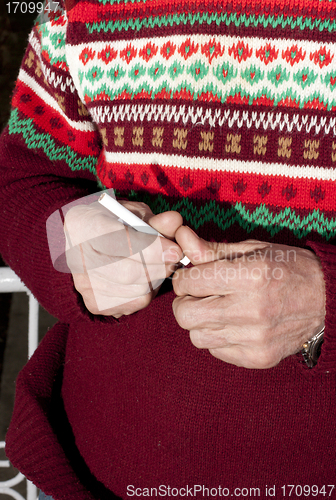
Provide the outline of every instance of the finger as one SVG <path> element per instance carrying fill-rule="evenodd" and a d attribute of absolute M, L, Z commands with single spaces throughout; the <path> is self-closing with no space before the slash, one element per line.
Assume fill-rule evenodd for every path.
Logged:
<path fill-rule="evenodd" d="M 146 222 L 154 215 L 152 211 L 148 205 L 142 202 L 137 202 L 126 200 L 118 200 L 118 202 L 142 220 Z"/>
<path fill-rule="evenodd" d="M 123 315 L 130 315 L 148 306 L 152 300 L 153 292 L 147 294 L 147 295 L 135 298 L 125 299 L 125 298 L 96 296 L 92 294 L 90 298 L 88 295 L 83 297 L 84 302 L 87 308 L 92 314 L 108 316 L 113 316 L 117 318 L 121 317 Z"/>
<path fill-rule="evenodd" d="M 252 252 L 264 248 L 270 245 L 266 242 L 262 242 L 257 240 L 248 240 L 237 243 L 226 243 L 210 242 L 198 237 L 192 229 L 186 226 L 182 226 L 177 229 L 175 236 L 176 241 L 179 245 L 184 253 L 191 261 L 195 265 L 203 263 L 210 262 L 222 259 L 227 259 L 232 260 L 250 252 Z"/>
<path fill-rule="evenodd" d="M 109 315 L 114 315 L 118 312 L 126 315 L 132 313 L 145 307 L 149 304 L 151 300 L 151 296 L 152 292 L 148 292 L 147 294 L 136 297 L 112 297 L 109 295 L 105 295 L 102 293 L 94 293 L 95 302 L 97 306 L 99 312 L 96 314 L 104 314 L 103 311 L 110 310 Z"/>
<path fill-rule="evenodd" d="M 148 265 L 153 265 L 162 266 L 161 274 L 165 273 L 164 268 L 164 264 L 173 264 L 178 263 L 182 256 L 182 252 L 178 246 L 169 240 L 156 236 L 139 233 L 131 228 L 124 228 L 116 232 L 107 234 L 97 237 L 71 248 L 66 251 L 66 262 L 72 273 L 79 273 L 84 272 L 84 268 L 90 270 L 109 265 L 118 261 L 123 261 L 127 258 L 143 265 L 143 261 Z M 122 265 L 128 265 L 125 261 Z"/>
<path fill-rule="evenodd" d="M 124 315 L 130 315 L 142 309 L 146 308 L 155 297 L 160 289 L 158 287 L 157 289 L 148 294 L 147 295 L 131 299 L 127 301 L 123 300 L 123 298 L 115 298 L 113 302 L 108 309 L 102 310 L 95 313 L 97 314 L 101 314 L 105 316 L 114 316 L 115 318 L 119 318 Z"/>
<path fill-rule="evenodd" d="M 173 278 L 173 284 L 175 293 L 179 296 L 190 295 L 197 297 L 205 297 L 211 295 L 227 295 L 238 292 L 239 296 L 252 294 L 267 288 L 273 280 L 273 273 L 272 264 L 266 258 L 261 256 L 261 251 L 257 250 L 252 258 L 243 256 L 234 260 L 224 259 L 197 265 L 189 268 L 179 269 L 175 274 Z M 283 276 L 283 271 L 281 267 L 278 271 L 278 276 Z"/>
<path fill-rule="evenodd" d="M 205 297 L 213 295 L 227 295 L 236 291 L 240 268 L 234 263 L 222 260 L 203 264 L 188 268 L 184 268 L 177 270 L 173 277 L 173 285 L 175 293 L 179 296 L 190 295 L 194 297 Z"/>
<path fill-rule="evenodd" d="M 242 325 L 239 322 L 235 323 L 228 320 L 223 323 L 212 326 L 208 326 L 200 328 L 194 328 L 190 330 L 191 341 L 199 348 L 208 348 L 206 349 L 226 347 L 234 345 L 240 346 L 247 350 L 272 350 L 274 342 L 268 337 L 271 337 L 268 330 L 259 325 L 248 324 L 244 321 Z"/>
<path fill-rule="evenodd" d="M 118 285 L 105 287 L 100 280 L 96 285 L 93 278 L 86 274 L 77 274 L 73 276 L 75 287 L 80 293 L 87 308 L 92 314 L 98 314 L 111 315 L 118 317 L 124 314 L 131 314 L 147 306 L 150 302 L 158 293 L 159 287 L 154 290 L 149 291 L 147 286 L 147 294 L 143 287 L 135 285 L 125 287 Z M 117 291 L 120 295 L 114 295 Z M 137 296 L 137 292 L 142 295 Z"/>
<path fill-rule="evenodd" d="M 270 350 L 260 349 L 256 350 L 239 345 L 228 345 L 230 346 L 219 348 L 209 349 L 210 354 L 219 359 L 227 363 L 250 369 L 268 369 L 274 367 L 281 361 L 281 357 L 274 349 Z"/>
<path fill-rule="evenodd" d="M 95 281 L 101 281 L 106 286 L 110 287 L 111 290 L 117 286 L 131 287 L 133 285 L 145 285 L 149 284 L 153 289 L 157 287 L 157 282 L 161 282 L 169 276 L 174 270 L 176 266 L 172 265 L 162 266 L 164 265 L 148 265 L 135 262 L 129 259 L 125 259 L 122 261 L 118 261 L 113 264 L 92 270 L 88 271 L 89 275 L 94 277 Z"/>
<path fill-rule="evenodd" d="M 67 240 L 67 265 L 72 268 L 71 262 L 75 263 L 81 261 L 80 256 L 81 249 L 77 248 L 79 244 L 85 245 L 84 251 L 86 255 L 86 249 L 91 246 L 94 251 L 101 255 L 121 257 L 128 257 L 135 255 L 136 260 L 141 261 L 140 252 L 151 246 L 147 259 L 152 263 L 171 262 L 178 263 L 182 256 L 182 252 L 177 244 L 166 239 L 140 232 L 130 227 L 126 227 L 112 213 L 102 208 L 98 203 L 74 207 L 66 214 L 65 229 Z M 182 217 L 176 212 L 167 212 L 154 217 L 149 207 L 145 204 L 125 201 L 120 202 L 142 219 L 152 219 L 164 233 L 173 234 L 177 226 L 182 223 Z M 161 257 L 164 252 L 164 258 Z"/>
<path fill-rule="evenodd" d="M 87 270 L 93 269 L 107 265 L 119 259 L 123 259 L 131 255 L 129 240 L 126 229 L 123 225 L 122 228 L 114 232 L 110 232 L 99 236 L 92 237 L 88 240 L 71 247 L 66 250 L 66 262 L 72 272 L 84 272 L 84 268 Z"/>
<path fill-rule="evenodd" d="M 165 262 L 168 263 L 178 263 L 183 256 L 181 248 L 174 242 L 166 238 L 163 238 L 159 236 L 148 235 L 132 229 L 133 228 L 128 228 L 129 238 L 129 243 L 132 253 L 135 255 L 142 252 L 146 262 L 152 264 Z M 147 243 L 145 247 L 144 243 Z"/>
<path fill-rule="evenodd" d="M 95 273 L 89 274 L 79 274 L 73 275 L 74 283 L 75 287 L 82 296 L 85 304 L 89 311 L 95 314 L 102 314 L 102 312 L 113 308 L 113 315 L 115 311 L 115 307 L 119 307 L 119 312 L 122 308 L 125 311 L 129 310 L 128 303 L 136 301 L 137 305 L 143 305 L 144 308 L 147 303 L 148 295 L 153 294 L 153 289 L 147 285 L 135 285 L 127 286 L 111 284 L 107 281 L 103 281 L 100 277 L 95 276 Z"/>
<path fill-rule="evenodd" d="M 200 299 L 189 296 L 177 297 L 173 302 L 173 312 L 178 323 L 183 329 L 189 330 L 205 328 L 222 328 L 225 326 L 224 319 L 221 314 L 222 308 L 220 302 L 221 297 L 208 297 Z"/>
<path fill-rule="evenodd" d="M 112 299 L 119 297 L 119 298 L 132 299 L 145 295 L 151 292 L 154 288 L 150 282 L 140 283 L 128 285 L 117 283 L 112 282 L 99 276 L 89 273 L 90 284 L 91 288 L 95 296 L 100 295 L 100 296 L 109 297 Z M 160 280 L 161 285 L 163 280 Z"/>
<path fill-rule="evenodd" d="M 120 203 L 128 209 L 155 229 L 166 238 L 174 239 L 175 233 L 179 227 L 183 224 L 183 218 L 178 212 L 174 211 L 169 211 L 154 215 L 150 208 L 146 204 L 138 202 L 130 202 L 127 200 L 121 200 Z"/>
<path fill-rule="evenodd" d="M 249 281 L 250 271 L 247 265 L 239 261 L 222 260 L 196 265 L 193 267 L 178 269 L 173 277 L 173 285 L 176 295 L 180 296 L 187 295 L 191 295 L 195 297 L 205 297 L 213 295 L 226 296 L 230 294 L 244 291 L 248 291 L 256 285 L 255 280 L 252 280 L 252 286 Z M 268 277 L 262 269 L 258 270 L 261 282 L 264 275 Z"/>
<path fill-rule="evenodd" d="M 141 256 L 140 261 L 136 260 L 136 255 L 129 258 L 125 258 L 106 256 L 93 253 L 79 255 L 80 260 L 78 264 L 71 266 L 71 270 L 73 274 L 84 273 L 88 273 L 96 279 L 108 284 L 111 288 L 118 284 L 128 286 L 135 284 L 149 284 L 154 289 L 166 278 L 175 272 L 177 265 L 174 263 L 163 264 L 165 263 L 151 264 L 145 250 Z"/>
<path fill-rule="evenodd" d="M 123 259 L 128 257 L 140 263 L 141 259 L 140 253 L 150 248 L 150 251 L 148 256 L 152 262 L 162 263 L 163 246 L 168 247 L 168 244 L 163 244 L 163 239 L 156 235 L 152 235 L 139 232 L 130 227 L 122 226 L 122 229 L 116 232 L 111 232 L 100 237 L 89 240 L 86 244 L 88 256 L 90 253 L 90 247 L 94 251 L 98 261 L 98 254 L 102 257 L 106 256 L 108 263 L 108 258 L 119 259 Z"/>
<path fill-rule="evenodd" d="M 155 229 L 160 233 L 167 238 L 173 239 L 175 238 L 175 234 L 178 228 L 182 226 L 183 222 L 183 218 L 178 212 L 172 211 L 167 211 L 169 212 L 164 212 L 157 215 L 151 217 L 147 222 Z"/>
<path fill-rule="evenodd" d="M 121 302 L 120 305 L 113 307 L 113 316 L 118 317 L 125 315 L 130 315 L 145 308 L 149 305 L 152 300 L 154 296 L 154 291 L 144 296 L 140 297 L 126 303 Z"/>
<path fill-rule="evenodd" d="M 146 262 L 154 264 L 163 262 L 176 263 L 182 258 L 182 252 L 179 246 L 175 243 L 165 238 L 155 235 L 146 234 L 136 230 L 131 227 L 123 226 L 117 231 L 111 232 L 90 240 L 88 243 L 97 253 L 121 258 L 129 257 L 139 262 L 143 260 L 141 251 L 145 257 Z"/>
<path fill-rule="evenodd" d="M 190 339 L 192 343 L 195 347 L 203 349 L 218 348 L 227 347 L 231 345 L 228 339 L 227 334 L 227 329 L 224 328 L 215 332 L 211 329 L 200 329 L 190 330 Z"/>
<path fill-rule="evenodd" d="M 80 244 L 85 244 L 86 247 L 91 246 L 96 252 L 110 256 L 111 255 L 123 257 L 128 257 L 133 254 L 137 254 L 141 250 L 152 244 L 157 239 L 157 235 L 145 235 L 129 228 L 131 236 L 128 234 L 128 228 L 112 213 L 106 210 L 96 202 L 89 205 L 79 205 L 74 207 L 66 214 L 65 223 L 65 231 L 67 238 L 68 248 L 71 252 Z M 144 213 L 139 212 L 147 212 L 149 218 L 153 214 L 147 205 L 139 203 L 134 203 L 128 202 L 130 206 L 137 215 L 143 217 Z M 132 251 L 130 242 L 132 236 L 134 248 Z"/>
<path fill-rule="evenodd" d="M 267 312 L 267 305 L 263 304 L 259 305 L 254 296 L 250 296 L 245 299 L 235 294 L 225 296 L 211 296 L 204 298 L 198 298 L 190 296 L 177 297 L 173 302 L 173 311 L 176 318 L 181 327 L 188 330 L 211 329 L 214 331 L 229 328 L 230 332 L 230 342 L 234 343 L 238 342 L 244 344 L 253 340 L 253 343 L 261 346 L 266 344 L 269 340 L 267 334 L 268 319 Z"/>

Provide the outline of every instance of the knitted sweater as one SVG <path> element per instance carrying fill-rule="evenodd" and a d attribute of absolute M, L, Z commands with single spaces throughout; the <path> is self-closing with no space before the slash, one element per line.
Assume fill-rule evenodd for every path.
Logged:
<path fill-rule="evenodd" d="M 15 411 L 7 437 L 7 453 L 13 464 L 55 500 L 76 500 L 142 497 L 176 488 L 178 498 L 184 496 L 186 487 L 203 486 L 208 490 L 191 489 L 194 498 L 222 498 L 224 489 L 236 497 L 243 488 L 260 488 L 259 498 L 269 498 L 267 487 L 275 487 L 277 499 L 289 496 L 283 485 L 332 485 L 335 479 L 336 304 L 335 193 L 336 139 L 336 3 L 328 0 L 274 1 L 110 0 L 71 0 L 40 19 L 31 33 L 13 97 L 11 118 L 1 138 L 0 182 L 1 230 L 0 249 L 7 263 L 18 273 L 43 306 L 61 320 L 47 335 L 18 378 Z M 325 339 L 319 363 L 312 371 L 304 368 L 300 355 L 290 356 L 269 371 L 249 370 L 229 365 L 192 346 L 187 333 L 178 326 L 172 312 L 173 293 L 167 283 L 148 308 L 121 319 L 90 315 L 73 285 L 71 275 L 55 271 L 50 259 L 45 226 L 48 217 L 55 209 L 104 187 L 114 187 L 120 195 L 147 202 L 155 213 L 176 209 L 199 235 L 211 241 L 238 241 L 250 238 L 312 248 L 321 259 L 326 284 L 327 304 Z M 328 498 L 336 498 L 335 489 Z"/>

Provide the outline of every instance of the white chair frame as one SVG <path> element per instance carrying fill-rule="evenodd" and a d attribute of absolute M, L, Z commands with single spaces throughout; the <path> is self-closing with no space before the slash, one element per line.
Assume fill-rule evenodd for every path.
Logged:
<path fill-rule="evenodd" d="M 30 358 L 38 344 L 38 332 L 39 310 L 39 306 L 38 302 L 27 287 L 23 284 L 17 275 L 10 268 L 4 267 L 0 267 L 0 293 L 5 293 L 26 292 L 29 297 L 29 308 L 28 331 L 28 358 Z M 19 472 L 16 476 L 11 479 L 4 481 L 0 481 L 0 494 L 8 495 L 16 500 L 37 500 L 37 490 L 36 486 L 26 479 L 24 475 Z M 13 488 L 15 486 L 24 481 L 26 481 L 26 496 L 25 498 Z M 11 466 L 9 460 L 0 460 L 0 468 L 7 468 Z M 0 440 L 0 449 L 5 448 L 5 442 Z"/>

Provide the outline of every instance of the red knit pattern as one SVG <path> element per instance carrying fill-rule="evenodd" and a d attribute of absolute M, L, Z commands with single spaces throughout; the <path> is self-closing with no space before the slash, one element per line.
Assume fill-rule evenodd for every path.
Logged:
<path fill-rule="evenodd" d="M 11 118 L 0 139 L 0 250 L 6 262 L 12 267 L 46 309 L 61 320 L 47 335 L 18 378 L 14 413 L 7 437 L 7 454 L 13 464 L 54 500 L 108 500 L 130 497 L 129 484 L 138 488 L 183 487 L 200 484 L 207 488 L 247 488 L 261 488 L 258 498 L 267 500 L 266 487 L 276 486 L 276 499 L 281 497 L 283 485 L 326 485 L 335 483 L 336 439 L 335 401 L 336 351 L 336 175 L 336 94 L 335 1 L 220 1 L 71 1 L 40 19 L 32 31 L 13 97 Z M 147 309 L 119 319 L 90 315 L 69 274 L 57 272 L 51 262 L 46 233 L 46 220 L 56 209 L 105 187 L 112 187 L 131 200 L 144 200 L 156 212 L 177 209 L 202 238 L 214 241 L 239 241 L 251 238 L 312 249 L 320 259 L 326 282 L 325 340 L 317 367 L 308 371 L 300 354 L 290 356 L 270 370 L 248 370 L 224 363 L 191 344 L 188 333 L 177 325 L 171 306 L 175 296 L 168 281 Z"/>

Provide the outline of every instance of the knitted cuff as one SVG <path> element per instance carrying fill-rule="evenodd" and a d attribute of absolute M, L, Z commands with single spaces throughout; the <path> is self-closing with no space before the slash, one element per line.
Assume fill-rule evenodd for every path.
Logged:
<path fill-rule="evenodd" d="M 323 269 L 326 288 L 326 310 L 325 325 L 324 342 L 322 346 L 321 355 L 316 366 L 311 370 L 317 373 L 324 373 L 334 371 L 336 371 L 336 249 L 333 245 L 308 241 L 307 244 L 315 253 L 319 258 Z"/>

